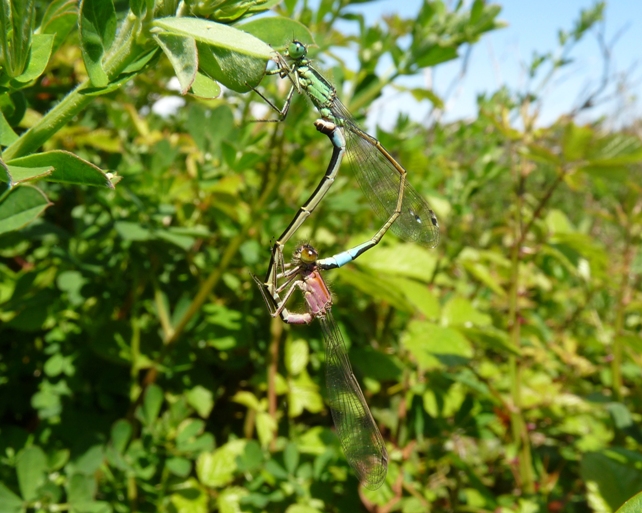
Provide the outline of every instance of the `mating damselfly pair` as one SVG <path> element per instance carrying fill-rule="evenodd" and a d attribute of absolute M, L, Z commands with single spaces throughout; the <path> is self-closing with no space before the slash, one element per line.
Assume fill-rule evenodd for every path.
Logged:
<path fill-rule="evenodd" d="M 346 108 L 337 97 L 336 89 L 310 64 L 305 44 L 293 40 L 284 54 L 274 52 L 275 69 L 266 73 L 290 80 L 292 86 L 281 110 L 260 93 L 256 91 L 278 114 L 277 122 L 286 118 L 294 92 L 307 95 L 322 117 L 315 122 L 316 129 L 330 138 L 333 148 L 332 156 L 326 172 L 313 193 L 301 207 L 289 225 L 273 245 L 269 267 L 264 282 L 254 276 L 273 316 L 279 316 L 289 324 L 307 324 L 318 318 L 322 328 L 326 354 L 326 374 L 328 401 L 339 439 L 348 461 L 366 488 L 376 489 L 384 482 L 387 470 L 388 456 L 382 436 L 371 414 L 350 364 L 345 343 L 331 313 L 332 299 L 319 271 L 341 267 L 378 244 L 389 228 L 402 239 L 435 248 L 439 240 L 439 227 L 436 216 L 426 201 L 407 181 L 407 172 L 376 139 L 359 128 Z M 309 244 L 298 246 L 291 263 L 284 263 L 284 247 L 324 198 L 338 174 L 345 152 L 349 152 L 349 163 L 359 184 L 377 217 L 384 223 L 371 239 L 332 257 L 319 260 L 316 250 Z M 292 313 L 286 307 L 287 302 L 296 289 L 302 290 L 308 311 L 303 313 Z"/>

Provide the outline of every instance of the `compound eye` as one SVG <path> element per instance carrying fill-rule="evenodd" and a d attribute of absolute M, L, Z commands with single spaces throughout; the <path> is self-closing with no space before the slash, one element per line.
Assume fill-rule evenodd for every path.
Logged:
<path fill-rule="evenodd" d="M 291 58 L 295 59 L 299 59 L 303 57 L 307 54 L 307 50 L 305 46 L 299 41 L 294 40 L 289 46 L 288 49 L 288 54 Z"/>
<path fill-rule="evenodd" d="M 318 258 L 318 254 L 316 250 L 312 247 L 308 245 L 303 247 L 301 253 L 301 260 L 305 263 L 315 263 Z"/>

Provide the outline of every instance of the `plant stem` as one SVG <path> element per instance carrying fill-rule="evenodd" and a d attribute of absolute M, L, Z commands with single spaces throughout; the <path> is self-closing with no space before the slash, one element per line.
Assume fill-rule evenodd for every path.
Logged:
<path fill-rule="evenodd" d="M 81 83 L 39 121 L 3 152 L 3 159 L 7 161 L 33 153 L 88 105 L 95 100 L 94 96 L 82 93 L 92 86 L 88 79 Z M 119 36 L 112 46 L 109 56 L 105 59 L 104 68 L 110 80 L 114 79 L 125 69 L 127 65 L 138 57 L 143 49 L 135 45 L 135 38 L 139 24 L 137 18 L 130 13 L 125 20 L 119 32 Z"/>
<path fill-rule="evenodd" d="M 525 494 L 533 494 L 535 490 L 532 469 L 532 461 L 529 438 L 526 423 L 523 417 L 521 395 L 521 362 L 516 355 L 510 355 L 509 360 L 509 370 L 512 407 L 510 412 L 513 441 L 516 445 L 518 454 L 520 486 Z M 514 243 L 511 250 L 511 276 L 509 298 L 509 325 L 511 341 L 516 348 L 521 346 L 520 336 L 521 332 L 518 299 L 520 271 L 519 269 L 521 244 L 525 237 L 525 229 L 523 225 L 522 211 L 523 207 L 523 193 L 525 182 L 525 174 L 520 169 L 516 174 L 516 201 L 513 239 Z M 521 160 L 519 164 L 523 165 L 525 161 Z"/>

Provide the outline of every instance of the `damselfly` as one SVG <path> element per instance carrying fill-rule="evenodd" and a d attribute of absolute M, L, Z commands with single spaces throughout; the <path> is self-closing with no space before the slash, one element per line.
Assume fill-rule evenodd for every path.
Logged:
<path fill-rule="evenodd" d="M 321 276 L 320 270 L 338 267 L 335 257 L 319 260 L 317 252 L 310 244 L 303 244 L 296 249 L 292 263 L 283 265 L 286 269 L 275 277 L 283 282 L 271 291 L 257 277 L 253 276 L 259 287 L 273 317 L 280 316 L 288 324 L 308 324 L 317 318 L 322 328 L 326 358 L 327 399 L 340 442 L 347 460 L 365 487 L 371 489 L 378 489 L 386 479 L 388 456 L 382 436 L 372 416 L 350 364 L 345 343 L 332 314 L 332 297 Z M 285 305 L 297 288 L 302 291 L 307 305 L 307 311 L 302 313 L 290 312 Z M 339 256 L 340 261 L 346 256 Z"/>
<path fill-rule="evenodd" d="M 276 51 L 274 59 L 278 67 L 266 73 L 290 79 L 292 86 L 281 110 L 256 89 L 256 91 L 279 115 L 277 121 L 283 120 L 287 115 L 294 91 L 308 96 L 323 118 L 315 123 L 319 130 L 328 135 L 334 147 L 333 157 L 322 180 L 314 192 L 273 246 L 271 267 L 266 282 L 270 281 L 270 273 L 277 272 L 276 267 L 283 258 L 283 247 L 319 203 L 330 187 L 339 169 L 344 153 L 348 150 L 348 159 L 357 180 L 374 211 L 385 223 L 366 245 L 362 252 L 376 245 L 389 228 L 404 240 L 418 243 L 428 247 L 435 247 L 439 241 L 439 225 L 435 214 L 424 198 L 418 193 L 406 179 L 407 172 L 376 139 L 359 128 L 346 108 L 337 97 L 336 89 L 309 62 L 306 45 L 294 40 L 283 55 Z"/>

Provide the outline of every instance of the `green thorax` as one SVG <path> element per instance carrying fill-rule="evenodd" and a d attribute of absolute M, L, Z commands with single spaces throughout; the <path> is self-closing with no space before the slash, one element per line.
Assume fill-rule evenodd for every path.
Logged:
<path fill-rule="evenodd" d="M 294 65 L 292 70 L 296 77 L 295 81 L 308 96 L 323 118 L 339 126 L 344 126 L 343 119 L 335 107 L 337 99 L 336 91 L 332 84 L 315 69 L 311 66 L 310 61 L 307 57 L 307 50 L 303 44 L 295 40 L 290 46 L 288 52 L 288 56 Z"/>

